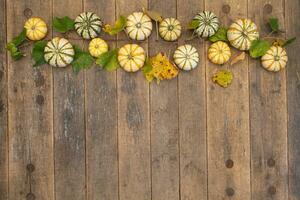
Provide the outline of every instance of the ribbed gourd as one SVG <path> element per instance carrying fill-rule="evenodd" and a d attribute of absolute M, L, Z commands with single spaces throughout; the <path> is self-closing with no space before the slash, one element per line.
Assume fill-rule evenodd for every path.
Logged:
<path fill-rule="evenodd" d="M 214 43 L 209 47 L 208 52 L 208 58 L 212 63 L 221 65 L 222 64 L 226 63 L 230 58 L 231 56 L 231 52 L 230 48 L 227 43 L 220 41 Z"/>
<path fill-rule="evenodd" d="M 136 44 L 127 44 L 125 45 L 119 49 L 118 54 L 118 61 L 120 65 L 125 71 L 130 72 L 135 72 L 142 68 L 144 64 L 146 58 L 144 49 L 140 46 Z"/>
<path fill-rule="evenodd" d="M 256 24 L 249 19 L 238 19 L 238 20 L 232 23 L 229 28 L 227 33 L 227 37 L 231 45 L 236 48 L 240 50 L 249 50 L 251 45 L 251 42 L 258 39 L 259 37 L 259 33 Z"/>
<path fill-rule="evenodd" d="M 181 25 L 179 21 L 177 19 L 173 18 L 165 18 L 161 23 L 160 21 L 159 28 L 159 33 L 162 38 L 167 41 L 174 41 L 178 39 L 180 37 L 181 33 Z"/>
<path fill-rule="evenodd" d="M 179 46 L 175 51 L 173 56 L 175 64 L 181 69 L 188 71 L 193 69 L 197 67 L 199 60 L 199 55 L 196 48 L 191 45 L 187 44 L 185 45 Z"/>
<path fill-rule="evenodd" d="M 65 67 L 73 61 L 74 55 L 74 51 L 73 47 L 69 41 L 67 39 L 63 38 L 56 37 L 47 43 L 47 44 L 44 50 L 44 58 L 46 62 L 55 67 Z"/>
<path fill-rule="evenodd" d="M 261 59 L 262 65 L 266 70 L 275 72 L 280 71 L 280 70 L 285 68 L 288 61 L 288 57 L 286 52 L 284 48 L 279 46 L 272 46 Z"/>
<path fill-rule="evenodd" d="M 95 13 L 91 12 L 84 12 L 82 13 L 76 17 L 74 26 L 76 31 L 79 35 L 85 39 L 91 39 L 96 37 L 100 34 L 102 27 L 103 24 L 100 17 L 98 17 Z"/>
<path fill-rule="evenodd" d="M 46 36 L 47 32 L 47 27 L 46 23 L 40 18 L 38 17 L 34 17 L 29 19 L 25 22 L 24 28 L 26 29 L 26 35 L 28 39 L 35 41 L 43 39 Z"/>
<path fill-rule="evenodd" d="M 152 31 L 153 26 L 152 25 L 151 19 L 144 13 L 142 12 L 135 12 L 133 13 L 127 17 L 126 27 L 125 30 L 127 34 L 131 39 L 135 40 L 139 40 L 139 41 L 147 39 L 150 35 Z"/>
<path fill-rule="evenodd" d="M 94 38 L 94 40 L 93 38 L 89 44 L 89 53 L 94 57 L 98 57 L 102 54 L 108 51 L 108 45 L 103 39 L 99 38 Z"/>
<path fill-rule="evenodd" d="M 198 23 L 196 29 L 195 28 L 195 33 L 200 37 L 206 38 L 211 36 L 215 34 L 218 31 L 219 27 L 219 20 L 218 18 L 213 12 L 209 11 L 204 11 L 199 13 L 194 17 L 193 21 L 197 22 Z"/>

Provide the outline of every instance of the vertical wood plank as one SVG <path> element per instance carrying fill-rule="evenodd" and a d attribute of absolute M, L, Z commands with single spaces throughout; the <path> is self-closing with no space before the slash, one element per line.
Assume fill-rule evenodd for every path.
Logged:
<path fill-rule="evenodd" d="M 295 43 L 287 47 L 287 51 L 289 58 L 289 62 L 287 66 L 287 92 L 288 114 L 288 125 L 289 163 L 289 200 L 296 200 L 300 199 L 300 146 L 299 148 L 300 141 L 300 137 L 299 133 L 300 127 L 300 72 L 299 68 L 300 64 L 300 59 L 298 53 L 300 50 L 300 41 L 298 36 L 300 35 L 300 24 L 298 19 L 300 19 L 300 2 L 296 0 L 286 0 L 285 3 L 286 30 L 286 33 L 288 38 L 297 36 L 298 37 Z"/>
<path fill-rule="evenodd" d="M 167 200 L 171 199 L 174 200 L 179 199 L 179 184 L 180 180 L 179 163 L 179 146 L 178 123 L 178 81 L 176 77 L 174 80 L 163 81 L 158 85 L 154 80 L 151 84 L 150 89 L 151 127 L 151 143 L 152 165 L 152 200 Z M 162 14 L 164 18 L 171 17 L 177 18 L 177 4 L 176 0 L 166 0 L 162 1 L 158 0 L 149 0 L 149 4 L 150 10 L 155 10 Z M 155 41 L 156 37 L 155 35 L 156 31 L 154 26 L 152 38 L 150 38 L 149 51 L 149 56 L 155 56 L 158 52 L 169 53 L 174 51 L 177 45 L 177 42 L 167 42 L 161 39 L 159 41 Z"/>
<path fill-rule="evenodd" d="M 17 62 L 9 58 L 8 61 L 8 82 L 9 122 L 9 199 L 44 199 L 42 200 L 54 199 L 53 193 L 54 189 L 53 184 L 53 161 L 52 120 L 52 75 L 51 68 L 45 65 L 38 68 L 32 68 L 33 64 L 30 57 L 32 45 L 21 49 L 28 55 Z M 7 36 L 9 41 L 14 37 L 22 30 L 27 17 L 36 16 L 40 16 L 49 24 L 51 17 L 51 0 L 41 1 L 37 2 L 32 0 L 19 1 L 13 0 L 7 2 Z M 51 35 L 51 27 L 48 26 L 49 30 L 48 39 Z"/>
<path fill-rule="evenodd" d="M 8 113 L 7 106 L 7 75 L 6 52 L 6 48 L 5 50 L 6 42 L 6 0 L 0 0 L 0 10 L 1 8 L 0 17 L 0 199 L 4 200 L 8 199 L 8 128 L 7 117 Z"/>
<path fill-rule="evenodd" d="M 282 199 L 288 199 L 287 194 L 288 189 L 287 186 L 287 116 L 286 95 L 286 75 L 285 70 L 278 73 L 272 73 L 268 72 L 261 67 L 261 62 L 258 60 L 251 59 L 249 67 L 250 73 L 250 109 L 251 131 L 251 150 L 252 196 L 252 200 L 269 199 L 277 200 Z M 274 16 L 278 17 L 282 28 L 284 29 L 284 0 L 255 0 L 249 3 L 249 17 L 254 20 L 260 29 L 260 37 L 266 36 L 270 30 L 269 29 L 266 22 L 270 16 Z"/>
<path fill-rule="evenodd" d="M 220 67 L 211 63 L 206 59 L 207 107 L 208 166 L 208 199 L 223 199 L 250 200 L 250 157 L 249 124 L 249 98 L 248 75 L 248 64 L 247 59 L 236 66 L 230 68 L 228 64 Z M 247 0 L 240 1 L 234 0 L 226 0 L 221 3 L 217 0 L 205 0 L 205 6 L 206 10 L 213 11 L 219 18 L 222 24 L 227 27 L 231 24 L 233 20 L 247 16 Z M 234 78 L 232 83 L 228 88 L 224 89 L 213 83 L 211 79 L 214 73 L 221 69 L 229 69 L 232 71 Z M 231 48 L 234 55 L 237 51 Z"/>
<path fill-rule="evenodd" d="M 71 66 L 64 68 L 53 68 L 53 95 L 54 101 L 53 105 L 54 129 L 54 141 L 55 163 L 55 194 L 56 200 L 63 200 L 67 199 L 78 200 L 86 199 L 85 152 L 85 87 L 84 72 L 82 71 L 78 74 L 74 73 Z M 64 0 L 66 1 L 53 0 L 53 16 L 59 17 L 66 16 L 75 19 L 83 10 L 82 0 Z M 60 36 L 68 39 L 72 43 L 82 44 L 82 39 L 74 32 L 69 34 Z"/>
<path fill-rule="evenodd" d="M 205 49 L 203 40 L 196 39 L 189 42 L 185 42 L 185 39 L 191 37 L 192 32 L 183 31 L 182 36 L 179 40 L 179 45 L 189 43 L 196 47 L 200 57 L 200 61 L 197 68 L 190 72 L 181 71 L 178 79 L 179 111 L 179 124 L 180 146 L 180 194 L 182 200 L 202 200 L 207 199 L 207 162 L 206 139 L 206 92 L 205 69 Z M 177 16 L 183 27 L 185 27 L 194 16 L 199 12 L 204 9 L 204 1 L 192 0 L 177 0 Z"/>
<path fill-rule="evenodd" d="M 118 99 L 118 134 L 119 156 L 119 199 L 122 200 L 138 199 L 149 200 L 151 199 L 151 181 L 150 158 L 150 137 L 149 114 L 149 87 L 143 76 L 141 71 L 134 73 L 129 73 L 119 68 L 117 75 Z M 117 17 L 121 14 L 127 16 L 136 11 L 141 11 L 142 7 L 147 7 L 147 0 L 137 1 L 139 0 L 133 0 L 129 2 L 125 0 L 116 0 Z M 147 51 L 147 42 L 140 43 L 135 41 L 129 41 L 127 37 L 123 34 L 118 34 L 118 48 L 127 43 L 138 43 Z"/>
<path fill-rule="evenodd" d="M 86 91 L 87 125 L 87 187 L 88 199 L 93 200 L 99 199 L 108 200 L 118 200 L 118 160 L 117 125 L 117 105 L 116 72 L 107 72 L 95 67 L 86 71 Z M 85 10 L 95 12 L 103 19 L 104 23 L 108 23 L 113 24 L 115 20 L 115 1 L 97 0 L 85 0 Z M 115 48 L 116 44 L 114 37 L 109 37 L 107 34 L 99 36 L 109 42 L 110 49 Z"/>

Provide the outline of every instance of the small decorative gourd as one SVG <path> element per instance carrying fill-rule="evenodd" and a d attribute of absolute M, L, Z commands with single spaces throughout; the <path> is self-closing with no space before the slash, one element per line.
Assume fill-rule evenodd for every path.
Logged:
<path fill-rule="evenodd" d="M 135 72 L 142 68 L 144 64 L 146 58 L 144 49 L 140 46 L 136 44 L 127 44 L 125 45 L 119 49 L 118 54 L 118 60 L 120 65 L 125 71 L 130 72 Z"/>
<path fill-rule="evenodd" d="M 145 13 L 141 12 L 135 12 L 133 13 L 127 17 L 126 27 L 125 30 L 127 34 L 131 39 L 138 40 L 144 40 L 150 36 L 152 29 L 152 24 L 151 20 Z"/>
<path fill-rule="evenodd" d="M 187 44 L 185 45 L 179 46 L 175 51 L 173 56 L 175 64 L 181 69 L 188 71 L 193 69 L 196 68 L 199 61 L 199 55 L 196 48 L 191 45 Z"/>
<path fill-rule="evenodd" d="M 286 52 L 285 49 L 280 46 L 272 46 L 261 59 L 262 65 L 266 70 L 271 71 L 277 72 L 286 67 L 287 61 L 288 61 L 288 57 Z"/>
<path fill-rule="evenodd" d="M 209 47 L 208 52 L 208 56 L 209 60 L 213 63 L 218 64 L 220 65 L 225 63 L 229 60 L 231 56 L 231 52 L 230 48 L 227 43 L 220 41 L 214 43 Z"/>
<path fill-rule="evenodd" d="M 103 39 L 99 38 L 94 38 L 94 40 L 93 38 L 89 44 L 89 53 L 94 57 L 98 57 L 102 54 L 108 51 L 108 45 Z"/>
<path fill-rule="evenodd" d="M 64 67 L 71 63 L 73 61 L 74 55 L 74 51 L 73 47 L 69 41 L 67 39 L 63 38 L 56 37 L 47 43 L 47 44 L 44 50 L 44 58 L 46 62 L 55 67 Z"/>
<path fill-rule="evenodd" d="M 227 33 L 227 37 L 231 45 L 236 48 L 240 50 L 249 50 L 251 45 L 251 42 L 258 39 L 259 37 L 259 33 L 256 25 L 249 19 L 238 19 L 238 20 L 232 23 L 229 28 Z"/>
<path fill-rule="evenodd" d="M 24 27 L 26 30 L 26 35 L 28 39 L 35 41 L 43 39 L 46 35 L 47 33 L 47 26 L 45 22 L 40 18 L 36 17 L 35 17 L 28 19 L 25 23 Z"/>
<path fill-rule="evenodd" d="M 209 37 L 213 35 L 218 31 L 219 27 L 219 21 L 217 17 L 213 12 L 209 11 L 204 11 L 199 13 L 194 17 L 193 21 L 199 22 L 198 23 L 198 25 L 196 29 L 195 28 L 195 33 L 200 37 L 207 38 L 205 37 Z"/>
<path fill-rule="evenodd" d="M 101 31 L 102 27 L 102 22 L 100 18 L 95 13 L 91 12 L 83 12 L 78 16 L 76 17 L 74 27 L 78 34 L 85 39 L 91 39 L 97 37 Z"/>
<path fill-rule="evenodd" d="M 180 37 L 181 33 L 181 28 L 182 30 L 180 23 L 177 19 L 173 18 L 165 18 L 161 23 L 160 21 L 159 28 L 159 33 L 162 38 L 167 41 L 174 41 L 178 39 Z"/>

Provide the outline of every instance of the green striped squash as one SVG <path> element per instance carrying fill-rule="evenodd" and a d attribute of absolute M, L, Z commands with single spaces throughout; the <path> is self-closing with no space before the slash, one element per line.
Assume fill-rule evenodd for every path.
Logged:
<path fill-rule="evenodd" d="M 143 40 L 147 39 L 150 35 L 152 31 L 152 24 L 151 20 L 145 13 L 141 12 L 135 12 L 133 13 L 127 17 L 126 27 L 125 30 L 127 34 L 131 39 L 138 40 Z"/>
<path fill-rule="evenodd" d="M 81 13 L 80 15 L 76 17 L 74 27 L 78 34 L 85 39 L 91 39 L 96 37 L 100 34 L 102 27 L 102 22 L 100 18 L 95 13 L 91 12 L 83 12 L 85 13 Z"/>
<path fill-rule="evenodd" d="M 194 17 L 193 21 L 199 22 L 198 23 L 198 25 L 195 30 L 196 34 L 200 37 L 207 38 L 205 37 L 209 37 L 215 34 L 219 28 L 219 21 L 217 17 L 213 12 L 209 11 L 204 11 L 199 13 Z"/>
<path fill-rule="evenodd" d="M 47 43 L 47 44 L 44 50 L 44 58 L 46 62 L 55 67 L 65 67 L 73 61 L 74 55 L 74 51 L 73 47 L 69 41 L 67 39 L 63 38 L 56 37 Z"/>
<path fill-rule="evenodd" d="M 193 69 L 197 67 L 199 60 L 199 55 L 196 48 L 191 45 L 187 44 L 185 45 L 179 46 L 174 53 L 173 57 L 174 59 L 175 64 L 181 69 L 188 71 Z"/>
<path fill-rule="evenodd" d="M 181 28 L 182 30 L 180 23 L 177 19 L 173 18 L 165 18 L 161 23 L 160 21 L 159 28 L 159 33 L 162 38 L 167 41 L 174 41 L 178 39 L 180 37 L 181 33 Z"/>

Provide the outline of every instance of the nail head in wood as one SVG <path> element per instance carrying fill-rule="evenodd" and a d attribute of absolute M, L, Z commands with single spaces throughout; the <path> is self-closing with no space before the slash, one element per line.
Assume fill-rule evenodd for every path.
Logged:
<path fill-rule="evenodd" d="M 264 13 L 268 14 L 272 13 L 273 8 L 271 4 L 266 4 L 263 9 Z"/>
<path fill-rule="evenodd" d="M 228 159 L 227 161 L 226 159 L 225 166 L 228 168 L 232 168 L 234 166 L 234 162 L 230 159 Z"/>
<path fill-rule="evenodd" d="M 34 165 L 32 164 L 28 164 L 26 168 L 27 168 L 28 172 L 30 172 L 30 173 L 34 171 L 35 169 Z"/>
<path fill-rule="evenodd" d="M 233 188 L 227 188 L 226 191 L 227 196 L 233 196 L 235 192 Z"/>
<path fill-rule="evenodd" d="M 272 158 L 271 158 L 267 160 L 267 165 L 270 167 L 274 167 L 275 165 L 275 160 Z"/>
<path fill-rule="evenodd" d="M 28 193 L 26 196 L 26 200 L 35 200 L 35 195 L 32 193 Z"/>
<path fill-rule="evenodd" d="M 30 8 L 26 8 L 24 11 L 24 16 L 27 16 L 25 17 L 30 18 L 31 17 L 33 13 L 31 9 Z"/>
<path fill-rule="evenodd" d="M 227 4 L 226 4 L 222 6 L 222 9 L 223 13 L 227 14 L 230 13 L 230 9 L 231 9 L 229 5 Z"/>
<path fill-rule="evenodd" d="M 276 193 L 276 188 L 274 186 L 270 186 L 268 189 L 268 193 L 271 195 L 277 194 Z"/>

